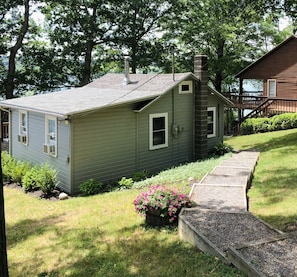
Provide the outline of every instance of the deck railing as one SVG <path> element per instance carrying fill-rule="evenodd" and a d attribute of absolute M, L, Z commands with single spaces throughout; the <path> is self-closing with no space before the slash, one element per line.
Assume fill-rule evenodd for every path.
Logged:
<path fill-rule="evenodd" d="M 223 95 L 233 102 L 235 107 L 239 109 L 245 109 L 252 110 L 256 109 L 262 105 L 267 99 L 272 99 L 271 104 L 264 110 L 268 113 L 273 114 L 277 114 L 289 112 L 297 112 L 297 99 L 292 99 L 274 98 L 270 98 L 263 96 L 242 95 L 227 93 Z"/>

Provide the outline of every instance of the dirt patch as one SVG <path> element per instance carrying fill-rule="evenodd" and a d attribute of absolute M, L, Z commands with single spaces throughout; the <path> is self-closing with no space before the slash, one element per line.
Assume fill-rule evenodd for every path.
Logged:
<path fill-rule="evenodd" d="M 14 189 L 21 190 L 25 193 L 34 197 L 47 200 L 50 201 L 55 201 L 59 200 L 59 194 L 62 192 L 58 189 L 56 189 L 48 196 L 44 196 L 43 192 L 41 190 L 37 190 L 26 192 L 25 192 L 20 184 L 16 183 L 4 183 L 4 186 Z M 70 199 L 70 196 L 69 197 Z"/>

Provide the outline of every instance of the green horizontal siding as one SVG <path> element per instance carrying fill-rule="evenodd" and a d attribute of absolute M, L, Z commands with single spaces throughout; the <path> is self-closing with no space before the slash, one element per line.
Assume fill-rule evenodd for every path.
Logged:
<path fill-rule="evenodd" d="M 12 131 L 10 140 L 11 146 L 11 154 L 17 159 L 30 162 L 33 164 L 43 164 L 47 162 L 53 166 L 58 172 L 59 187 L 67 192 L 71 192 L 70 166 L 68 162 L 68 158 L 70 154 L 69 135 L 69 125 L 64 125 L 62 122 L 57 125 L 57 131 L 58 153 L 57 157 L 52 157 L 44 153 L 43 152 L 43 145 L 45 141 L 45 115 L 43 114 L 32 112 L 28 112 L 28 145 L 23 145 L 17 141 L 19 125 L 19 110 L 13 110 L 12 113 L 11 129 Z"/>
<path fill-rule="evenodd" d="M 87 116 L 83 116 L 73 119 L 73 180 L 74 190 L 77 191 L 80 184 L 88 179 L 93 178 L 103 182 L 111 180 L 115 180 L 127 175 L 133 174 L 135 167 L 135 114 L 132 110 L 132 106 L 125 106 L 94 113 Z"/>

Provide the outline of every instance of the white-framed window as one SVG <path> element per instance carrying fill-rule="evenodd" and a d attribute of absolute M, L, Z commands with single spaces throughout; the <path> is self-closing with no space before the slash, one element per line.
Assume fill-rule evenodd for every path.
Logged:
<path fill-rule="evenodd" d="M 267 81 L 267 85 L 268 97 L 276 97 L 276 79 L 268 79 Z"/>
<path fill-rule="evenodd" d="M 52 116 L 46 116 L 45 119 L 45 143 L 43 146 L 43 152 L 47 154 L 56 157 L 57 155 L 57 118 Z"/>
<path fill-rule="evenodd" d="M 208 129 L 207 136 L 208 138 L 215 137 L 216 135 L 216 108 L 214 107 L 209 107 L 207 110 L 207 117 Z"/>
<path fill-rule="evenodd" d="M 157 114 L 150 114 L 149 117 L 149 149 L 152 150 L 168 147 L 168 113 L 159 113 Z"/>
<path fill-rule="evenodd" d="M 181 94 L 192 93 L 193 91 L 193 82 L 191 81 L 182 81 L 179 85 L 179 93 Z"/>
<path fill-rule="evenodd" d="M 19 127 L 18 138 L 18 142 L 19 142 L 26 145 L 28 144 L 28 112 L 26 111 L 19 111 Z"/>

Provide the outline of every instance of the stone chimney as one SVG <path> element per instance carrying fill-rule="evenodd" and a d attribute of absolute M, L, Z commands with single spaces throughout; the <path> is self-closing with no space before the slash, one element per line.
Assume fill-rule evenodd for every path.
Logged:
<path fill-rule="evenodd" d="M 123 82 L 124 85 L 127 85 L 131 83 L 129 75 L 130 66 L 129 65 L 130 57 L 128 56 L 124 56 L 125 60 L 124 68 L 125 72 L 124 71 L 125 76 Z"/>
<path fill-rule="evenodd" d="M 194 130 L 195 135 L 194 138 L 194 156 L 196 160 L 206 158 L 208 153 L 207 138 L 208 126 L 207 117 L 208 95 L 208 61 L 206 55 L 196 55 L 194 58 L 194 75 L 200 80 L 195 85 L 195 107 Z"/>

